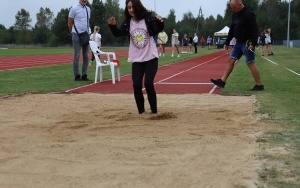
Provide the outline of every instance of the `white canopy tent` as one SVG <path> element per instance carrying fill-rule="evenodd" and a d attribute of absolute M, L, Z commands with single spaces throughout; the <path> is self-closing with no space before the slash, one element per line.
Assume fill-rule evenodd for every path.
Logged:
<path fill-rule="evenodd" d="M 214 33 L 214 36 L 227 36 L 229 32 L 229 29 L 231 29 L 227 26 L 226 26 L 221 30 L 219 31 Z"/>

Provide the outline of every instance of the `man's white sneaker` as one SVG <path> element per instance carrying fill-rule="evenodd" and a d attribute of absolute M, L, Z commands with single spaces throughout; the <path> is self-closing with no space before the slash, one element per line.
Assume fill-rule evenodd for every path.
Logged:
<path fill-rule="evenodd" d="M 178 57 L 179 59 L 180 55 L 179 53 L 177 57 Z"/>
<path fill-rule="evenodd" d="M 173 53 L 171 56 L 172 57 L 174 57 Z"/>

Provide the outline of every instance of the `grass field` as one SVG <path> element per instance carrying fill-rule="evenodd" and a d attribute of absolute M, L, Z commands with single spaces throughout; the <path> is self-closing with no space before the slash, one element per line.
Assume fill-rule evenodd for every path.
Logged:
<path fill-rule="evenodd" d="M 261 184 L 256 187 L 277 187 L 292 188 L 300 187 L 300 94 L 300 65 L 299 63 L 300 53 L 300 48 L 287 48 L 283 46 L 274 46 L 273 49 L 275 56 L 256 56 L 256 60 L 260 71 L 263 83 L 265 86 L 265 91 L 261 92 L 255 92 L 249 91 L 254 82 L 250 72 L 244 62 L 244 58 L 241 59 L 228 80 L 225 88 L 221 90 L 221 94 L 226 95 L 255 95 L 258 101 L 257 113 L 263 117 L 262 121 L 271 124 L 275 124 L 280 127 L 274 131 L 267 131 L 256 141 L 260 143 L 261 150 L 259 155 L 264 164 L 262 169 L 258 174 L 261 180 Z M 67 61 L 66 64 L 39 67 L 10 71 L 0 71 L 0 97 L 31 92 L 39 92 L 44 93 L 64 91 L 75 87 L 94 82 L 73 82 L 72 63 Z M 13 56 L 17 54 L 23 55 L 44 54 L 72 53 L 72 49 L 68 48 L 49 48 L 47 49 L 24 49 L 0 50 L 0 56 Z M 160 59 L 159 64 L 162 65 L 175 62 L 168 54 L 164 59 Z M 126 63 L 122 63 L 122 74 L 126 74 L 130 73 L 130 64 Z M 200 55 L 217 51 L 217 49 L 209 50 L 200 50 Z M 89 78 L 93 79 L 94 75 L 94 66 L 89 71 Z M 268 152 L 271 147 L 280 151 L 284 150 L 284 152 Z M 103 78 L 109 78 L 110 74 L 107 71 Z M 120 58 L 120 62 L 126 62 L 126 58 Z M 188 57 L 194 57 L 197 55 L 194 54 Z M 183 55 L 181 59 L 186 58 Z"/>
<path fill-rule="evenodd" d="M 241 59 L 237 66 L 229 78 L 225 89 L 221 90 L 221 94 L 254 94 L 257 98 L 259 107 L 257 113 L 263 116 L 263 121 L 271 124 L 279 124 L 280 130 L 267 132 L 256 140 L 261 143 L 261 158 L 264 163 L 263 168 L 259 174 L 260 180 L 269 186 L 267 187 L 272 187 L 293 188 L 300 187 L 300 100 L 300 65 L 299 63 L 300 53 L 300 48 L 288 48 L 280 46 L 274 46 L 274 56 L 266 56 L 267 59 L 260 56 L 255 57 L 260 71 L 263 83 L 265 86 L 265 91 L 261 92 L 252 92 L 248 91 L 251 84 L 253 84 L 253 80 L 250 72 L 244 64 L 244 59 Z M 282 152 L 268 152 L 270 148 L 278 150 Z"/>

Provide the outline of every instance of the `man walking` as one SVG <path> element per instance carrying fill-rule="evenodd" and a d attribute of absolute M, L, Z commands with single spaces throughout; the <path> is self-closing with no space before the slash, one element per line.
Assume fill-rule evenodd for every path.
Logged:
<path fill-rule="evenodd" d="M 260 77 L 259 71 L 255 63 L 255 55 L 254 51 L 257 44 L 258 32 L 258 27 L 255 15 L 251 7 L 247 6 L 243 4 L 242 0 L 230 0 L 230 6 L 234 12 L 232 16 L 232 21 L 226 42 L 225 50 L 228 50 L 231 39 L 235 36 L 236 43 L 231 51 L 225 71 L 221 79 L 211 79 L 212 83 L 224 89 L 227 79 L 231 73 L 234 67 L 234 63 L 241 58 L 242 55 L 245 55 L 246 62 L 253 76 L 255 81 L 255 85 L 251 90 L 256 91 L 264 90 L 264 87 L 261 82 Z"/>
<path fill-rule="evenodd" d="M 90 9 L 87 5 L 86 7 L 87 1 L 88 0 L 79 0 L 79 3 L 71 8 L 69 13 L 68 24 L 69 31 L 72 33 L 72 40 L 74 52 L 73 67 L 73 71 L 75 79 L 75 81 L 79 81 L 82 80 L 86 81 L 90 80 L 87 77 L 88 60 L 89 45 L 83 44 L 82 43 L 79 38 L 79 35 L 83 33 L 87 32 L 88 36 L 91 32 L 89 25 L 89 21 L 91 13 Z M 82 69 L 82 76 L 80 75 L 79 70 L 79 65 L 80 53 L 82 47 L 83 62 Z"/>

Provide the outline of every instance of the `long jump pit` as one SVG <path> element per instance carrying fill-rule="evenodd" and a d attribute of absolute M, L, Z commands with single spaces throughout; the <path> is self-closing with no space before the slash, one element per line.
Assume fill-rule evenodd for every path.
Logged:
<path fill-rule="evenodd" d="M 102 187 L 106 188 L 113 187 L 198 187 L 226 188 L 239 187 L 254 187 L 258 179 L 257 174 L 261 164 L 257 156 L 259 147 L 256 138 L 261 132 L 264 126 L 254 112 L 257 107 L 255 96 L 223 96 L 215 94 L 158 94 L 158 115 L 153 115 L 149 113 L 138 115 L 134 101 L 133 94 L 101 94 L 97 93 L 69 94 L 53 94 L 29 94 L 0 98 L 0 187 L 19 187 L 26 188 L 41 187 L 45 188 L 86 187 Z M 146 104 L 146 112 L 150 111 Z"/>

